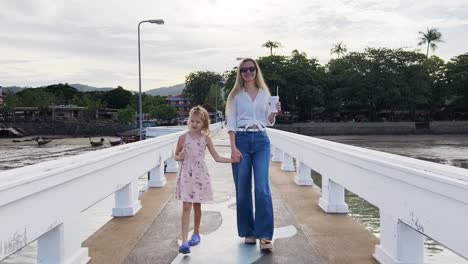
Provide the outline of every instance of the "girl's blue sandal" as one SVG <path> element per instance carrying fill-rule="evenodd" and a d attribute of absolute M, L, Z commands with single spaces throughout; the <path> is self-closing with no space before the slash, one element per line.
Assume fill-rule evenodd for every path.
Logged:
<path fill-rule="evenodd" d="M 199 244 L 201 239 L 199 235 L 197 234 L 192 234 L 191 238 L 188 242 L 188 243 L 190 246 L 194 246 Z"/>
<path fill-rule="evenodd" d="M 188 242 L 186 242 L 182 243 L 179 247 L 179 253 L 186 254 L 191 253 L 189 244 L 186 243 Z"/>

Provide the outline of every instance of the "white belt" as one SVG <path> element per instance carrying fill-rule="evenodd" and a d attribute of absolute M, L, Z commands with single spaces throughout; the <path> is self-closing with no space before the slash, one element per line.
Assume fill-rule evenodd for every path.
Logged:
<path fill-rule="evenodd" d="M 256 132 L 263 131 L 259 129 L 255 126 L 256 127 L 246 127 L 248 128 L 242 127 L 236 128 L 236 131 L 241 132 Z"/>

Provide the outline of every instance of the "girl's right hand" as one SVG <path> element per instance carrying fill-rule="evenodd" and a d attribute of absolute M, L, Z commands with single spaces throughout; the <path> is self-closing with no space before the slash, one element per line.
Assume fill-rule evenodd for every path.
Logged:
<path fill-rule="evenodd" d="M 178 154 L 179 161 L 184 161 L 185 156 L 185 152 L 183 147 L 180 152 Z"/>
<path fill-rule="evenodd" d="M 241 158 L 242 158 L 242 155 L 240 151 L 235 147 L 234 146 L 231 150 L 231 158 L 233 159 L 234 163 L 239 163 Z"/>

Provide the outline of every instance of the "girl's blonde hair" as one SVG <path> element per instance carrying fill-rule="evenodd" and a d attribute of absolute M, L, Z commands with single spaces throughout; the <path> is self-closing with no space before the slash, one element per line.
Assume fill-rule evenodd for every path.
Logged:
<path fill-rule="evenodd" d="M 268 94 L 266 95 L 270 95 L 270 92 L 268 87 L 264 80 L 261 70 L 258 64 L 254 59 L 248 58 L 244 58 L 240 63 L 238 68 L 237 70 L 237 74 L 235 83 L 231 91 L 228 96 L 228 98 L 226 104 L 226 115 L 228 115 L 230 111 L 234 97 L 239 93 L 244 86 L 244 80 L 242 79 L 241 72 L 240 73 L 241 68 L 244 63 L 249 61 L 253 63 L 254 63 L 256 70 L 255 85 L 256 83 L 257 88 L 262 89 Z"/>
<path fill-rule="evenodd" d="M 206 109 L 199 105 L 192 108 L 191 109 L 189 113 L 189 120 L 190 120 L 192 116 L 196 115 L 200 117 L 202 119 L 203 125 L 202 129 L 202 133 L 208 136 L 210 133 L 209 127 L 210 123 L 210 120 L 208 112 Z"/>

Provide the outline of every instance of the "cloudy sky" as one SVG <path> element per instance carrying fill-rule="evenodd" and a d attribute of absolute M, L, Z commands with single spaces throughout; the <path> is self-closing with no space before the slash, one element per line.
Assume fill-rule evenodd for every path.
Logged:
<path fill-rule="evenodd" d="M 146 19 L 165 19 L 165 25 L 143 24 L 141 28 L 142 90 L 182 83 L 189 72 L 203 70 L 223 72 L 237 65 L 236 57 L 255 57 L 268 55 L 269 51 L 260 46 L 268 40 L 280 41 L 284 47 L 276 50 L 277 54 L 288 55 L 294 49 L 307 53 L 309 57 L 314 57 L 324 64 L 330 59 L 330 49 L 333 43 L 343 41 L 350 51 L 362 51 L 366 46 L 417 49 L 418 32 L 430 27 L 436 27 L 442 32 L 444 41 L 435 52 L 445 60 L 468 51 L 468 0 L 460 0 L 275 0 L 144 0 L 132 1 L 124 0 L 0 0 L 0 86 L 38 86 L 56 83 L 79 83 L 99 87 L 115 87 L 120 85 L 129 90 L 138 90 L 137 23 Z"/>

